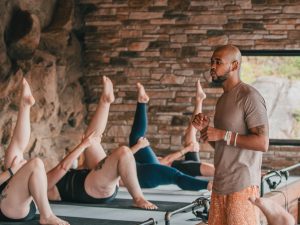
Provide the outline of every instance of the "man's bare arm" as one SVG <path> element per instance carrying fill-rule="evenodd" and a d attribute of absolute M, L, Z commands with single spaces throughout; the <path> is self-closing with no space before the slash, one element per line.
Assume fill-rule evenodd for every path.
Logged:
<path fill-rule="evenodd" d="M 236 143 L 237 147 L 259 151 L 265 152 L 268 150 L 269 146 L 269 141 L 268 128 L 266 125 L 262 125 L 249 129 L 249 134 L 245 135 L 238 135 Z M 230 144 L 231 143 L 233 146 L 235 137 L 235 133 L 233 133 Z"/>
<path fill-rule="evenodd" d="M 236 138 L 236 147 L 258 151 L 266 152 L 267 151 L 269 146 L 268 127 L 266 125 L 262 125 L 249 129 L 249 133 L 246 135 L 242 135 L 238 134 L 237 137 L 235 132 L 232 133 L 230 141 L 230 145 L 233 146 Z M 212 127 L 208 127 L 201 130 L 201 137 L 202 141 L 206 142 L 207 141 L 213 146 L 212 144 L 216 141 L 218 141 L 223 140 L 226 132 L 226 130 L 223 130 Z"/>

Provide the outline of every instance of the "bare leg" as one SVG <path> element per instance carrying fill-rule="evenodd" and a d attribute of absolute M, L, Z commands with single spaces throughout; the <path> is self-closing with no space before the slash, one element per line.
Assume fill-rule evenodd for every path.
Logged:
<path fill-rule="evenodd" d="M 206 97 L 206 95 L 203 90 L 200 83 L 200 80 L 198 80 L 196 84 L 196 91 L 195 106 L 191 120 L 188 127 L 186 131 L 185 138 L 185 145 L 189 145 L 191 143 L 196 143 L 198 144 L 194 146 L 197 147 L 199 152 L 199 146 L 196 137 L 197 130 L 196 129 L 192 124 L 193 118 L 194 120 L 195 115 L 202 112 L 202 105 L 203 101 Z"/>
<path fill-rule="evenodd" d="M 295 221 L 292 215 L 291 215 L 278 204 L 275 202 L 269 199 L 265 198 L 249 198 L 249 201 L 253 204 L 260 208 L 266 217 L 269 225 L 295 225 Z"/>
<path fill-rule="evenodd" d="M 128 147 L 121 147 L 111 152 L 113 153 L 100 162 L 98 164 L 96 169 L 90 172 L 85 182 L 85 188 L 88 194 L 94 197 L 107 197 L 112 195 L 119 180 L 120 176 L 125 186 L 133 198 L 134 203 L 133 205 L 140 208 L 149 209 L 156 209 L 157 207 L 153 204 L 145 199 L 142 192 L 137 179 L 136 164 L 133 155 Z"/>
<path fill-rule="evenodd" d="M 147 111 L 147 103 L 149 100 L 149 98 L 145 91 L 145 90 L 142 84 L 138 83 L 137 84 L 137 90 L 138 94 L 136 110 L 129 138 L 129 145 L 134 155 L 136 162 L 140 163 L 144 163 L 159 164 L 159 161 L 153 150 L 150 145 L 146 145 L 143 147 L 139 148 L 137 144 L 142 137 L 146 137 L 147 133 L 148 122 Z"/>
<path fill-rule="evenodd" d="M 11 167 L 12 162 L 15 157 L 17 157 L 16 162 L 22 161 L 23 157 L 23 153 L 25 150 L 29 142 L 31 129 L 30 126 L 30 110 L 31 106 L 33 106 L 35 102 L 35 100 L 32 95 L 30 88 L 26 80 L 23 77 L 22 87 L 21 98 L 19 106 L 19 110 L 17 120 L 16 126 L 13 133 L 12 139 L 7 150 L 6 149 L 5 162 L 5 167 L 7 168 Z"/>
<path fill-rule="evenodd" d="M 40 224 L 57 225 L 65 225 L 69 224 L 69 223 L 60 219 L 54 215 L 50 207 L 47 197 L 47 183 L 45 169 L 43 163 L 40 159 L 36 158 L 30 161 L 26 164 L 13 176 L 11 180 L 8 184 L 3 192 L 4 198 L 1 202 L 1 211 L 7 216 L 11 218 L 16 218 L 16 219 L 25 217 L 28 213 L 30 204 L 33 198 L 39 210 L 40 214 Z"/>
<path fill-rule="evenodd" d="M 58 218 L 54 215 L 51 209 L 46 195 L 47 189 L 47 183 L 45 171 L 42 161 L 38 159 L 33 159 L 22 167 L 12 178 L 6 187 L 2 194 L 3 199 L 0 202 L 1 211 L 8 217 L 17 219 L 25 217 L 28 214 L 31 202 L 33 197 L 38 206 L 40 213 L 40 224 L 59 225 L 65 225 L 69 223 Z M 33 104 L 34 106 L 35 101 L 33 97 L 29 86 L 26 80 L 23 78 L 21 97 L 18 116 L 16 125 L 11 142 L 5 154 L 5 167 L 7 168 L 11 167 L 13 163 L 19 163 L 24 159 L 23 154 L 29 142 L 31 129 L 30 126 L 30 109 Z"/>
<path fill-rule="evenodd" d="M 206 95 L 203 90 L 201 86 L 200 80 L 198 80 L 196 84 L 196 89 L 195 106 L 191 120 L 185 134 L 185 145 L 187 146 L 191 145 L 192 142 L 194 146 L 194 152 L 197 151 L 199 152 L 199 144 L 196 136 L 197 130 L 192 124 L 192 122 L 194 118 L 198 113 L 202 113 L 202 109 L 203 101 L 206 97 Z M 200 168 L 200 173 L 204 176 L 214 176 L 214 166 L 211 164 L 203 162 L 202 161 L 199 170 Z"/>
<path fill-rule="evenodd" d="M 105 129 L 108 119 L 108 117 L 110 105 L 114 100 L 113 85 L 111 81 L 108 77 L 103 76 L 103 91 L 101 96 L 95 113 L 85 132 L 85 136 L 87 136 L 93 132 L 96 131 L 100 134 L 98 143 L 95 143 L 88 148 L 84 153 L 85 162 L 85 166 L 90 169 L 96 168 L 95 167 L 99 161 L 106 157 L 106 154 L 102 147 L 100 143 L 101 139 L 101 137 Z"/>
<path fill-rule="evenodd" d="M 75 147 L 72 151 L 68 153 L 59 164 L 47 173 L 48 187 L 48 198 L 51 200 L 61 200 L 58 190 L 56 186 L 57 182 L 64 176 L 71 167 L 74 161 L 75 160 L 83 153 L 86 148 L 94 144 L 96 144 L 99 139 L 99 134 L 95 132 L 94 132 L 82 139 L 81 143 Z"/>
<path fill-rule="evenodd" d="M 214 175 L 215 170 L 214 165 L 210 164 L 211 163 L 202 162 L 201 160 L 200 168 L 200 172 L 202 176 L 204 176 L 213 177 Z"/>

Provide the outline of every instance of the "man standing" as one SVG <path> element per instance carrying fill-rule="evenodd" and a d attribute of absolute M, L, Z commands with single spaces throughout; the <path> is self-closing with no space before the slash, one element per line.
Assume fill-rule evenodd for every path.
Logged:
<path fill-rule="evenodd" d="M 217 102 L 214 119 L 214 127 L 209 126 L 209 118 L 203 114 L 196 115 L 193 124 L 197 129 L 201 131 L 201 139 L 210 143 L 215 149 L 214 163 L 215 165 L 215 172 L 208 225 L 254 225 L 258 224 L 258 215 L 254 207 L 248 199 L 251 197 L 258 197 L 259 191 L 261 173 L 262 153 L 267 151 L 269 143 L 268 132 L 268 124 L 267 113 L 264 99 L 256 89 L 240 81 L 241 53 L 237 47 L 230 45 L 226 45 L 217 48 L 214 52 L 211 59 L 211 76 L 214 84 L 222 86 L 224 92 Z"/>

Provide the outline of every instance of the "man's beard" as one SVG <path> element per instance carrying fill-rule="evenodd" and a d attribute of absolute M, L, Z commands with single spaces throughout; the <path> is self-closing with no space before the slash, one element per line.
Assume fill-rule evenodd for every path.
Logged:
<path fill-rule="evenodd" d="M 218 77 L 216 79 L 212 79 L 212 82 L 210 83 L 210 87 L 222 87 L 222 85 L 227 79 L 229 75 L 229 71 L 227 71 L 227 72 L 220 76 L 216 76 Z"/>

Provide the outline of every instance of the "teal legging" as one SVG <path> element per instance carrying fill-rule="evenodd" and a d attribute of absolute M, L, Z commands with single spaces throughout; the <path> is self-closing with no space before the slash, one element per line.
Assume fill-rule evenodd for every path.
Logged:
<path fill-rule="evenodd" d="M 134 156 L 136 161 L 137 167 L 137 172 L 139 183 L 142 188 L 152 188 L 156 187 L 160 185 L 175 184 L 179 187 L 184 190 L 197 190 L 206 189 L 208 182 L 207 180 L 199 179 L 185 174 L 174 168 L 166 166 L 161 164 L 150 146 L 148 146 L 138 151 Z M 140 137 L 145 137 L 147 130 L 147 105 L 144 103 L 137 103 L 137 107 L 131 132 L 130 137 L 130 146 L 135 145 Z"/>

